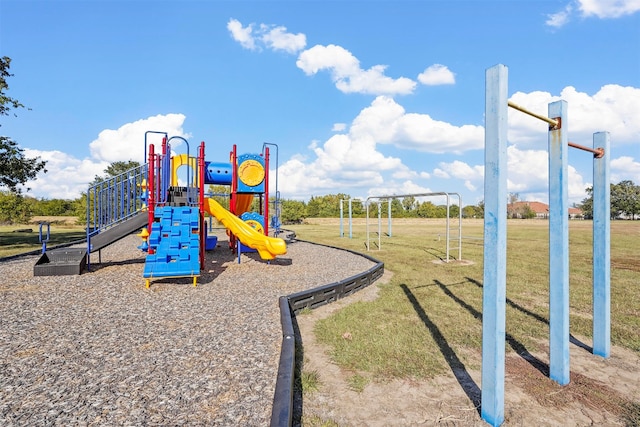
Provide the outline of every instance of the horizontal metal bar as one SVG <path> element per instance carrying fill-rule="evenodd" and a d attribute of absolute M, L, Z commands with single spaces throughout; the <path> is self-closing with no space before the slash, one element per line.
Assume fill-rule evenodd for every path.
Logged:
<path fill-rule="evenodd" d="M 572 142 L 568 142 L 568 146 L 593 153 L 595 158 L 601 158 L 605 155 L 605 150 L 602 148 L 595 148 L 595 149 L 578 144 Z"/>
<path fill-rule="evenodd" d="M 539 119 L 546 122 L 556 128 L 559 126 L 559 121 L 532 112 L 523 107 L 516 104 L 509 100 L 508 102 L 508 106 L 531 116 Z"/>

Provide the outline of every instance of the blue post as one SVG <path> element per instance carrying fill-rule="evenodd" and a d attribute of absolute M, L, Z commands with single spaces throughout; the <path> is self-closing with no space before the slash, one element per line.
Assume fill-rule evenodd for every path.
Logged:
<path fill-rule="evenodd" d="M 570 382 L 569 353 L 569 293 L 568 208 L 568 141 L 567 102 L 561 100 L 549 104 L 548 109 L 549 118 L 560 120 L 560 126 L 550 129 L 548 137 L 549 151 L 549 279 L 550 293 L 549 297 L 550 327 L 550 378 L 561 385 L 566 385 Z"/>
<path fill-rule="evenodd" d="M 349 223 L 349 237 L 351 240 L 352 236 L 352 199 L 349 199 L 348 207 Z"/>
<path fill-rule="evenodd" d="M 593 142 L 594 148 L 604 148 L 605 155 L 600 158 L 594 158 L 593 174 L 594 178 L 593 191 L 593 353 L 606 358 L 610 356 L 610 172 L 609 168 L 610 162 L 610 136 L 608 132 L 598 132 L 593 135 Z"/>
<path fill-rule="evenodd" d="M 340 237 L 344 237 L 343 217 L 343 199 L 340 199 L 339 208 L 340 206 Z"/>
<path fill-rule="evenodd" d="M 392 219 L 392 214 L 391 203 L 393 199 L 389 199 L 388 208 L 388 237 L 392 237 L 392 222 L 391 217 Z"/>
<path fill-rule="evenodd" d="M 506 225 L 507 185 L 507 144 L 508 70 L 506 66 L 500 64 L 486 70 L 485 129 L 485 165 L 484 188 L 485 205 L 484 228 L 483 320 L 482 343 L 482 371 L 481 414 L 483 419 L 492 426 L 499 426 L 504 420 L 505 332 L 506 288 L 506 245 L 507 229 Z"/>

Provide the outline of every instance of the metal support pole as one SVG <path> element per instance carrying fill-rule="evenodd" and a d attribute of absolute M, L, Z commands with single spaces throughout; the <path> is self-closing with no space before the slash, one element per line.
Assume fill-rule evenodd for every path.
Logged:
<path fill-rule="evenodd" d="M 507 229 L 506 224 L 507 186 L 507 104 L 508 68 L 500 64 L 486 70 L 485 129 L 485 172 L 484 183 L 485 205 L 484 228 L 483 318 L 482 327 L 482 370 L 481 413 L 483 419 L 492 426 L 500 426 L 504 420 L 505 346 L 506 280 L 506 245 Z"/>
<path fill-rule="evenodd" d="M 381 204 L 382 203 L 378 202 L 378 250 L 382 249 L 381 248 Z"/>
<path fill-rule="evenodd" d="M 460 195 L 458 195 L 459 201 L 459 216 L 458 237 L 458 260 L 461 261 L 462 259 L 462 199 Z"/>
<path fill-rule="evenodd" d="M 391 237 L 392 237 L 392 223 L 391 219 L 392 215 L 391 202 L 392 199 L 390 199 L 388 205 L 388 236 Z"/>
<path fill-rule="evenodd" d="M 349 221 L 349 238 L 351 239 L 353 238 L 352 223 L 352 199 L 349 199 L 348 209 Z"/>
<path fill-rule="evenodd" d="M 340 228 L 339 226 L 340 233 L 340 237 L 344 237 L 343 217 L 343 205 L 344 199 L 340 199 L 339 203 L 340 213 Z"/>
<path fill-rule="evenodd" d="M 365 216 L 366 228 L 366 243 L 367 251 L 371 250 L 370 249 L 370 245 L 369 226 L 369 200 L 367 199 L 365 203 L 366 217 Z"/>
<path fill-rule="evenodd" d="M 594 179 L 593 190 L 593 353 L 606 358 L 610 356 L 610 224 L 610 154 L 606 156 L 594 159 L 593 172 Z M 610 136 L 608 132 L 601 132 L 593 134 L 593 142 L 594 148 L 601 147 L 605 153 L 610 153 Z"/>
<path fill-rule="evenodd" d="M 550 378 L 561 385 L 566 385 L 570 382 L 569 325 L 569 254 L 568 245 L 569 241 L 568 224 L 568 144 L 567 101 L 557 101 L 549 104 L 549 116 L 557 119 L 559 125 L 549 130 L 549 282 L 550 364 Z"/>
<path fill-rule="evenodd" d="M 450 217 L 449 219 L 450 213 L 450 199 L 449 194 L 446 194 L 446 200 L 447 204 L 446 211 L 446 233 L 445 231 L 446 239 L 446 260 L 447 264 L 449 262 L 450 244 Z"/>

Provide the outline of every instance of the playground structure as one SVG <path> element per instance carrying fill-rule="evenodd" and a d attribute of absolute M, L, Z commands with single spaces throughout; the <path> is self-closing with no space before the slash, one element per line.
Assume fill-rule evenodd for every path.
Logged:
<path fill-rule="evenodd" d="M 609 134 L 605 132 L 593 133 L 593 149 L 568 141 L 567 103 L 563 100 L 549 103 L 547 117 L 529 111 L 525 108 L 508 101 L 508 71 L 505 65 L 496 65 L 486 71 L 485 130 L 485 172 L 484 267 L 483 290 L 482 375 L 481 416 L 489 425 L 498 426 L 504 421 L 506 272 L 507 138 L 507 109 L 511 107 L 548 123 L 549 179 L 549 317 L 550 332 L 549 339 L 550 355 L 549 368 L 550 378 L 561 385 L 569 384 L 569 345 L 570 341 L 569 314 L 568 151 L 569 146 L 593 153 L 593 173 L 593 353 L 606 358 L 610 352 L 610 213 Z"/>
<path fill-rule="evenodd" d="M 145 156 L 147 163 L 89 188 L 87 195 L 87 266 L 91 267 L 89 254 L 97 251 L 99 255 L 102 248 L 142 228 L 140 235 L 144 240 L 140 248 L 147 252 L 143 275 L 149 288 L 151 279 L 191 277 L 195 287 L 204 261 L 205 250 L 216 247 L 216 236 L 207 236 L 205 213 L 214 217 L 227 228 L 230 249 L 237 250 L 239 262 L 241 252 L 257 252 L 264 261 L 286 253 L 286 243 L 281 239 L 269 236 L 269 195 L 268 191 L 269 147 L 263 146 L 263 153 L 238 155 L 236 146 L 231 150 L 229 162 L 209 162 L 205 160 L 205 145 L 202 141 L 195 156 L 190 155 L 188 142 L 182 137 L 170 137 L 164 132 L 148 131 L 145 135 Z M 230 185 L 229 210 L 205 194 L 205 185 Z M 161 149 L 157 153 L 154 145 L 147 142 L 148 134 L 163 134 Z M 172 154 L 171 141 L 178 140 L 186 145 L 187 154 Z M 258 212 L 249 212 L 255 196 L 259 199 Z M 186 169 L 186 180 L 178 173 Z"/>
<path fill-rule="evenodd" d="M 450 200 L 451 195 L 457 197 L 460 208 L 458 220 L 458 260 L 462 260 L 462 199 L 460 194 L 452 192 L 430 192 L 428 193 L 419 193 L 395 195 L 369 196 L 365 201 L 358 199 L 348 199 L 348 216 L 349 238 L 353 238 L 352 227 L 352 204 L 353 200 L 364 204 L 366 212 L 366 245 L 367 251 L 370 251 L 369 207 L 372 202 L 377 201 L 378 205 L 378 222 L 377 233 L 378 239 L 377 246 L 379 251 L 381 249 L 382 221 L 381 203 L 387 200 L 387 233 L 388 237 L 392 237 L 392 217 L 391 200 L 406 197 L 427 197 L 446 196 L 446 228 L 445 232 L 446 248 L 446 253 L 444 262 L 448 263 L 450 260 L 450 229 L 451 231 L 449 214 L 451 205 Z M 344 237 L 344 228 L 343 223 L 344 211 L 343 204 L 344 200 L 340 200 L 340 237 Z"/>

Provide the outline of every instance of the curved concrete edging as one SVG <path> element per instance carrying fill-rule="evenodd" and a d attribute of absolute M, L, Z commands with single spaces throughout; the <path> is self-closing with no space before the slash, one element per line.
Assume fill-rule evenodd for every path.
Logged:
<path fill-rule="evenodd" d="M 370 285 L 384 274 L 384 264 L 372 257 L 351 250 L 300 240 L 305 242 L 349 252 L 366 258 L 377 264 L 375 266 L 364 272 L 341 281 L 325 285 L 312 289 L 280 297 L 279 302 L 281 324 L 283 336 L 271 418 L 270 427 L 291 427 L 293 417 L 293 389 L 295 362 L 295 339 L 292 318 L 296 313 L 305 308 L 313 309 L 350 295 Z"/>

